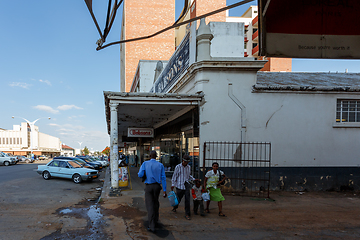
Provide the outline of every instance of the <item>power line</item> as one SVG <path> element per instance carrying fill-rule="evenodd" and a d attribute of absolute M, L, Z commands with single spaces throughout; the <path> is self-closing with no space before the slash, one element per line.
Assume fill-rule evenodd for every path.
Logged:
<path fill-rule="evenodd" d="M 135 38 L 118 41 L 107 44 L 103 46 L 99 45 L 96 49 L 96 50 L 100 50 L 113 45 L 118 44 L 129 42 L 137 41 L 146 39 L 151 38 L 169 30 L 189 23 L 195 21 L 199 20 L 199 19 L 207 17 L 235 7 L 254 1 L 255 0 L 246 0 L 230 5 L 226 7 L 222 8 L 216 10 L 202 15 L 180 23 L 176 23 L 157 32 L 153 34 L 146 36 Z"/>

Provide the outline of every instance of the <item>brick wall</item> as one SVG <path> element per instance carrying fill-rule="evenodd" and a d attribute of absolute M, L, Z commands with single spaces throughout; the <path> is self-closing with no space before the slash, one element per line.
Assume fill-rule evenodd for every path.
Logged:
<path fill-rule="evenodd" d="M 292 72 L 292 59 L 290 58 L 276 58 L 272 57 L 271 59 L 270 57 L 266 59 L 268 60 L 268 61 L 260 71 L 281 72 L 280 71 Z"/>
<path fill-rule="evenodd" d="M 124 1 L 124 11 L 125 39 L 129 39 L 149 35 L 173 24 L 175 20 L 175 0 L 132 0 L 130 1 Z M 172 29 L 155 37 L 144 40 L 126 43 L 125 44 L 125 91 L 129 93 L 131 86 L 139 60 L 169 60 L 175 49 L 175 40 L 174 29 Z"/>
<path fill-rule="evenodd" d="M 207 13 L 221 8 L 226 7 L 226 0 L 196 0 L 196 16 L 199 16 Z M 226 11 L 224 11 L 217 14 L 210 16 L 206 18 L 206 23 L 211 22 L 209 21 L 218 22 L 226 22 Z"/>

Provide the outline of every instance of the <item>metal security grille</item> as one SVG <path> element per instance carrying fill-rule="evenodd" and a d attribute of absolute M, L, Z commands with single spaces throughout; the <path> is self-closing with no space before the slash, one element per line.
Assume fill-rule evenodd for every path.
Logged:
<path fill-rule="evenodd" d="M 239 195 L 257 197 L 265 197 L 269 198 L 270 177 L 271 155 L 271 143 L 255 143 L 233 142 L 204 142 L 204 156 L 201 170 L 203 178 L 208 170 L 212 170 L 212 163 L 216 161 L 219 165 L 219 170 L 223 171 L 228 178 L 225 184 L 222 188 L 222 193 L 231 193 Z"/>
<path fill-rule="evenodd" d="M 337 100 L 336 117 L 336 122 L 360 122 L 360 100 L 349 100 L 339 99 Z"/>

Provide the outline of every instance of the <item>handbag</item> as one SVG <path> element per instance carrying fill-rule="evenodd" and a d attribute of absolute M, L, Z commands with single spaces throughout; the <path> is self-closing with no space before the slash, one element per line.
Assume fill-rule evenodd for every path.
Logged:
<path fill-rule="evenodd" d="M 169 201 L 170 201 L 170 205 L 173 207 L 177 206 L 179 203 L 178 199 L 174 191 L 170 191 L 168 195 Z"/>

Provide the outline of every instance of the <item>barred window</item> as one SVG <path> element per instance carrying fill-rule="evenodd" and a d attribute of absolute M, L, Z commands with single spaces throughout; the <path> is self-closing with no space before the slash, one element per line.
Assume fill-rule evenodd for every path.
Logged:
<path fill-rule="evenodd" d="M 360 122 L 360 100 L 349 100 L 339 99 L 337 100 L 336 117 L 336 122 L 342 123 L 347 122 Z"/>

